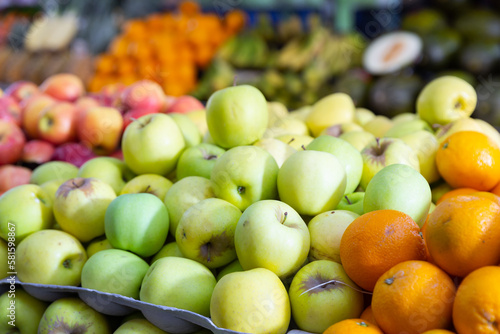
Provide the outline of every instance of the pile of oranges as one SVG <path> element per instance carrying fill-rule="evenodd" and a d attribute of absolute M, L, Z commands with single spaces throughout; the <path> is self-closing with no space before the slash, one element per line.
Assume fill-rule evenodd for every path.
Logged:
<path fill-rule="evenodd" d="M 95 64 L 95 75 L 89 83 L 89 90 L 95 92 L 108 84 L 121 83 L 127 85 L 131 84 L 142 79 L 147 79 L 155 81 L 161 85 L 167 95 L 176 96 L 184 95 L 193 90 L 197 82 L 198 71 L 208 65 L 219 47 L 229 38 L 239 32 L 244 26 L 247 18 L 243 12 L 236 10 L 229 11 L 225 16 L 221 17 L 214 13 L 202 13 L 199 7 L 195 2 L 188 1 L 180 4 L 176 12 L 154 14 L 144 19 L 134 19 L 127 22 L 123 28 L 123 32 L 113 40 L 107 52 L 97 57 Z"/>
<path fill-rule="evenodd" d="M 421 228 L 405 213 L 393 210 L 379 210 L 363 214 L 349 225 L 342 236 L 340 247 L 340 255 L 345 271 L 354 282 L 365 290 L 370 302 L 360 318 L 341 321 L 329 327 L 323 334 L 349 333 L 398 334 L 404 333 L 447 334 L 500 333 L 500 147 L 484 133 L 469 131 L 460 131 L 451 135 L 441 143 L 436 156 L 436 163 L 441 175 L 451 189 L 440 197 Z"/>

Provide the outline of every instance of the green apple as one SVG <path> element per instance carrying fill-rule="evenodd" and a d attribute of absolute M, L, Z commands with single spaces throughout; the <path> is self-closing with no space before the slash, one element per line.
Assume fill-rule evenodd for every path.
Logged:
<path fill-rule="evenodd" d="M 247 270 L 259 267 L 269 269 L 281 278 L 286 278 L 295 273 L 306 261 L 310 246 L 310 238 L 307 226 L 302 218 L 291 206 L 276 200 L 265 200 L 254 203 L 244 211 L 237 224 L 234 237 L 237 256 L 243 269 Z"/>
<path fill-rule="evenodd" d="M 51 303 L 43 315 L 38 328 L 38 334 L 67 333 L 82 333 L 105 334 L 111 334 L 112 332 L 104 315 L 100 314 L 81 300 L 77 298 L 72 298 L 68 297 L 59 299 Z"/>
<path fill-rule="evenodd" d="M 414 150 L 402 140 L 398 138 L 377 138 L 365 147 L 361 153 L 363 160 L 363 171 L 360 183 L 360 186 L 365 190 L 372 177 L 383 168 L 389 165 L 398 163 L 402 164 L 406 164 L 412 167 L 419 172 L 420 170 L 418 156 Z"/>
<path fill-rule="evenodd" d="M 27 293 L 18 286 L 14 292 L 10 290 L 3 293 L 0 297 L 0 317 L 5 320 L 0 321 L 0 332 L 8 334 L 10 333 L 37 334 L 38 325 L 48 305 L 32 296 Z"/>
<path fill-rule="evenodd" d="M 466 118 L 470 116 L 475 109 L 477 102 L 477 95 L 475 89 L 467 82 L 460 78 L 452 76 L 442 76 L 428 83 L 422 90 L 418 96 L 416 103 L 416 112 L 421 119 L 432 125 L 437 124 L 443 125 L 461 118 Z"/>
<path fill-rule="evenodd" d="M 414 120 L 420 118 L 414 113 L 406 112 L 397 115 L 393 117 L 392 118 L 391 120 L 393 121 L 394 125 L 397 125 L 401 123 Z"/>
<path fill-rule="evenodd" d="M 78 172 L 77 176 L 83 178 L 96 178 L 110 185 L 118 196 L 125 184 L 135 176 L 133 173 L 122 160 L 111 157 L 97 157 L 88 161 L 81 166 Z"/>
<path fill-rule="evenodd" d="M 349 123 L 336 124 L 328 127 L 323 130 L 319 135 L 319 136 L 324 135 L 332 136 L 334 137 L 338 137 L 344 133 L 356 131 L 361 131 L 365 130 L 359 125 L 353 122 L 347 122 Z"/>
<path fill-rule="evenodd" d="M 436 208 L 436 204 L 435 204 L 432 202 L 431 202 L 429 210 L 429 214 L 431 214 L 434 210 Z"/>
<path fill-rule="evenodd" d="M 348 142 L 352 145 L 359 151 L 361 152 L 369 143 L 375 140 L 375 136 L 369 132 L 365 131 L 355 131 L 351 132 L 343 133 L 339 138 Z"/>
<path fill-rule="evenodd" d="M 190 119 L 197 127 L 201 136 L 203 137 L 208 131 L 208 128 L 206 118 L 206 111 L 205 109 L 202 109 L 198 110 L 194 110 L 187 113 L 185 115 L 189 117 Z"/>
<path fill-rule="evenodd" d="M 361 215 L 364 213 L 363 208 L 363 204 L 365 193 L 363 192 L 354 192 L 352 193 L 344 196 L 339 203 L 335 209 L 336 210 L 345 210 L 353 212 L 359 215 Z"/>
<path fill-rule="evenodd" d="M 228 274 L 234 272 L 239 272 L 244 271 L 244 270 L 240 263 L 238 259 L 237 259 L 232 262 L 221 268 L 217 275 L 217 281 L 218 281 L 223 277 Z"/>
<path fill-rule="evenodd" d="M 53 209 L 55 218 L 62 230 L 73 235 L 82 242 L 88 242 L 94 238 L 104 234 L 104 219 L 106 211 L 109 205 L 116 197 L 115 192 L 111 186 L 104 182 L 96 178 L 75 178 L 67 181 L 61 185 L 57 191 Z"/>
<path fill-rule="evenodd" d="M 30 283 L 76 286 L 80 285 L 81 273 L 83 266 L 87 260 L 87 255 L 81 243 L 73 236 L 65 232 L 57 230 L 42 230 L 31 234 L 20 242 L 16 250 L 16 267 L 19 280 Z"/>
<path fill-rule="evenodd" d="M 436 155 L 439 148 L 439 143 L 434 134 L 424 130 L 420 130 L 400 137 L 401 141 L 402 140 L 416 152 L 418 157 L 420 172 L 429 183 L 437 182 L 441 177 L 438 171 L 436 163 Z"/>
<path fill-rule="evenodd" d="M 312 106 L 304 106 L 300 108 L 289 112 L 288 116 L 305 122 L 308 116 L 312 111 Z"/>
<path fill-rule="evenodd" d="M 111 293 L 138 299 L 140 286 L 145 275 L 149 268 L 148 263 L 136 255 L 130 252 L 118 249 L 110 249 L 100 251 L 88 259 L 82 269 L 81 286 L 85 288 L 97 290 L 103 292 Z"/>
<path fill-rule="evenodd" d="M 148 193 L 152 194 L 156 196 L 163 201 L 168 191 L 173 184 L 170 180 L 162 176 L 155 174 L 143 174 L 135 177 L 125 184 L 120 193 L 120 195 L 126 194 L 141 193 Z"/>
<path fill-rule="evenodd" d="M 88 258 L 92 257 L 95 254 L 101 251 L 109 249 L 113 249 L 113 247 L 110 243 L 109 240 L 102 236 L 91 241 L 88 245 L 86 249 L 87 254 Z"/>
<path fill-rule="evenodd" d="M 205 199 L 215 197 L 211 182 L 207 179 L 199 176 L 189 176 L 173 184 L 165 196 L 164 203 L 168 210 L 170 225 L 169 223 L 170 234 L 175 237 L 177 227 L 181 218 L 186 210 L 193 205 Z"/>
<path fill-rule="evenodd" d="M 326 260 L 320 260 L 309 263 L 300 269 L 294 277 L 290 287 L 289 294 L 293 319 L 300 329 L 306 331 L 316 333 L 322 333 L 329 327 L 338 322 L 346 319 L 359 318 L 364 308 L 364 298 L 360 288 L 349 278 L 342 266 L 338 263 Z"/>
<path fill-rule="evenodd" d="M 434 132 L 430 125 L 426 122 L 420 119 L 415 119 L 407 121 L 396 124 L 384 134 L 384 137 L 400 138 L 411 133 L 423 130 L 428 132 L 432 134 Z"/>
<path fill-rule="evenodd" d="M 176 241 L 179 248 L 185 257 L 199 262 L 210 268 L 217 268 L 223 266 L 236 259 L 236 253 L 234 243 L 234 235 L 236 226 L 242 213 L 237 207 L 226 201 L 216 198 L 210 198 L 199 202 L 191 207 L 185 212 L 180 221 L 176 231 Z"/>
<path fill-rule="evenodd" d="M 335 137 L 322 135 L 314 139 L 306 148 L 307 150 L 320 151 L 330 153 L 334 155 L 344 167 L 346 175 L 346 185 L 344 195 L 352 193 L 358 186 L 361 179 L 363 168 L 363 160 L 360 153 L 356 148 L 346 141 Z"/>
<path fill-rule="evenodd" d="M 155 326 L 146 319 L 131 319 L 124 323 L 113 332 L 113 334 L 168 334 L 164 331 Z"/>
<path fill-rule="evenodd" d="M 269 199 L 273 199 L 277 197 L 277 192 L 276 181 L 279 168 L 273 156 L 265 150 L 256 146 L 239 146 L 228 150 L 218 159 L 212 171 L 211 180 L 215 196 L 227 201 L 235 206 L 242 211 L 252 204 L 260 200 Z"/>
<path fill-rule="evenodd" d="M 3 278 L 9 277 L 7 273 L 12 271 L 9 269 L 8 252 L 8 246 L 7 242 L 2 239 L 0 239 L 0 259 L 3 259 L 0 264 L 0 280 L 5 279 Z"/>
<path fill-rule="evenodd" d="M 149 269 L 143 280 L 140 292 L 140 300 L 149 303 L 182 309 L 194 312 L 208 317 L 210 314 L 210 301 L 216 282 L 214 275 L 208 268 L 198 262 L 190 259 L 178 257 L 164 257 L 154 262 Z"/>
<path fill-rule="evenodd" d="M 310 260 L 329 260 L 341 263 L 340 254 L 340 241 L 345 230 L 353 220 L 360 216 L 354 212 L 343 210 L 335 210 L 322 213 L 314 217 L 308 224 L 311 242 L 311 247 L 309 253 Z"/>
<path fill-rule="evenodd" d="M 137 174 L 153 174 L 166 175 L 175 169 L 176 163 L 185 147 L 185 143 L 183 135 L 179 127 L 171 116 L 161 113 L 156 113 L 143 116 L 131 123 L 126 129 L 123 135 L 122 142 L 122 147 L 124 159 L 129 168 Z"/>
<path fill-rule="evenodd" d="M 206 143 L 203 143 L 189 148 L 184 151 L 180 157 L 177 166 L 177 178 L 179 180 L 188 176 L 201 176 L 209 179 L 213 168 L 217 160 L 225 151 L 225 150 L 215 145 Z"/>
<path fill-rule="evenodd" d="M 215 287 L 210 304 L 210 312 L 213 323 L 219 327 L 239 332 L 252 333 L 263 333 L 286 334 L 291 318 L 290 301 L 285 287 L 279 278 L 272 271 L 262 268 L 257 268 L 245 271 L 229 273 L 220 279 Z"/>
<path fill-rule="evenodd" d="M 254 143 L 254 145 L 262 148 L 271 154 L 275 160 L 279 167 L 281 167 L 284 161 L 290 156 L 298 150 L 285 143 L 275 138 L 263 138 Z"/>
<path fill-rule="evenodd" d="M 377 210 L 388 209 L 400 211 L 405 213 L 411 217 L 421 228 L 427 217 L 429 210 L 432 197 L 429 184 L 421 174 L 410 166 L 403 164 L 392 164 L 379 171 L 372 179 L 366 188 L 363 208 L 365 213 Z"/>
<path fill-rule="evenodd" d="M 151 264 L 152 264 L 157 260 L 164 257 L 172 257 L 170 256 L 177 257 L 184 257 L 176 241 L 173 241 L 166 244 L 151 258 L 150 263 Z"/>
<path fill-rule="evenodd" d="M 371 110 L 364 108 L 357 108 L 355 109 L 354 118 L 354 122 L 361 126 L 365 126 L 364 125 L 375 117 L 375 115 Z"/>
<path fill-rule="evenodd" d="M 211 95 L 207 102 L 206 109 L 206 114 L 208 129 L 216 145 L 227 149 L 238 146 L 250 145 L 262 137 L 268 125 L 268 108 L 266 100 L 264 96 L 257 88 L 247 85 L 239 85 L 230 87 L 217 91 Z"/>
<path fill-rule="evenodd" d="M 267 102 L 268 112 L 268 126 L 272 125 L 276 120 L 286 117 L 289 113 L 287 108 L 283 103 L 275 101 L 269 101 Z"/>
<path fill-rule="evenodd" d="M 202 143 L 205 143 L 217 146 L 214 141 L 212 137 L 211 136 L 210 132 L 207 131 L 203 137 L 202 139 Z"/>
<path fill-rule="evenodd" d="M 0 237 L 7 241 L 9 237 L 14 237 L 15 234 L 16 243 L 22 240 L 33 232 L 48 228 L 53 224 L 53 203 L 40 186 L 32 184 L 26 184 L 12 188 L 0 196 Z"/>
<path fill-rule="evenodd" d="M 443 142 L 451 135 L 457 132 L 462 131 L 473 131 L 480 132 L 486 135 L 500 146 L 500 135 L 498 131 L 494 127 L 487 123 L 483 121 L 478 119 L 468 118 L 461 118 L 438 128 L 435 134 L 438 141 L 440 145 Z"/>
<path fill-rule="evenodd" d="M 487 122 L 481 119 L 472 119 L 477 123 L 475 124 L 479 125 L 480 131 L 489 137 L 500 147 L 500 132 L 493 126 Z"/>
<path fill-rule="evenodd" d="M 310 135 L 309 130 L 306 124 L 302 121 L 295 118 L 289 117 L 285 117 L 277 120 L 269 126 L 269 128 L 264 132 L 263 138 L 271 138 L 279 136 L 288 134 L 293 135 Z"/>
<path fill-rule="evenodd" d="M 50 161 L 38 166 L 34 169 L 30 179 L 30 183 L 40 185 L 48 181 L 55 180 L 67 180 L 76 177 L 78 172 L 78 168 L 74 165 L 70 163 L 61 161 Z"/>
<path fill-rule="evenodd" d="M 201 143 L 201 135 L 196 125 L 187 115 L 178 113 L 169 113 L 168 115 L 173 119 L 179 128 L 181 132 L 184 139 L 186 148 L 192 147 Z"/>
<path fill-rule="evenodd" d="M 392 128 L 394 124 L 391 119 L 385 116 L 379 115 L 377 115 L 363 126 L 364 130 L 371 133 L 372 134 L 376 137 L 381 138 L 379 137 L 384 137 L 387 132 L 388 131 Z"/>
<path fill-rule="evenodd" d="M 285 135 L 281 135 L 275 138 L 289 145 L 296 150 L 302 150 L 309 144 L 314 140 L 314 138 L 308 135 L 292 135 L 289 134 Z"/>
<path fill-rule="evenodd" d="M 116 248 L 130 251 L 142 257 L 147 257 L 152 255 L 159 251 L 165 242 L 169 229 L 169 216 L 166 208 L 163 202 L 154 195 L 147 193 L 140 193 L 136 194 L 127 194 L 121 195 L 111 202 L 105 214 L 105 234 L 111 245 Z"/>
<path fill-rule="evenodd" d="M 326 128 L 332 125 L 343 123 L 354 122 L 355 106 L 350 96 L 344 93 L 333 93 L 319 100 L 312 106 L 312 110 L 308 116 L 307 115 L 306 123 L 315 138 Z"/>
<path fill-rule="evenodd" d="M 331 153 L 309 150 L 297 152 L 286 160 L 279 171 L 277 181 L 278 190 L 280 199 L 295 209 L 299 214 L 313 216 L 326 211 L 332 210 L 337 206 L 345 192 L 346 184 L 346 173 L 344 167 L 336 157 Z"/>
<path fill-rule="evenodd" d="M 438 181 L 431 186 L 432 202 L 435 203 L 445 194 L 453 189 L 450 185 L 443 181 Z"/>
<path fill-rule="evenodd" d="M 55 200 L 56 193 L 58 189 L 63 183 L 67 181 L 68 180 L 59 179 L 55 179 L 46 182 L 40 185 L 40 186 L 46 194 L 47 194 L 53 204 Z"/>

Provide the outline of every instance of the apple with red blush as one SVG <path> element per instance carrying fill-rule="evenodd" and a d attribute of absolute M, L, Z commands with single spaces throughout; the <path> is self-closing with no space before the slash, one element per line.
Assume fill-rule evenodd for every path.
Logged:
<path fill-rule="evenodd" d="M 40 85 L 40 91 L 60 101 L 75 102 L 79 98 L 85 94 L 85 90 L 84 85 L 81 79 L 77 76 L 73 74 L 67 73 L 59 73 L 61 74 L 56 74 L 49 77 Z"/>
<path fill-rule="evenodd" d="M 81 143 L 66 143 L 56 147 L 52 160 L 68 162 L 80 168 L 84 163 L 93 158 L 97 156 L 90 148 Z"/>
<path fill-rule="evenodd" d="M 123 132 L 127 127 L 127 126 L 135 120 L 145 115 L 151 114 L 158 113 L 158 111 L 149 109 L 134 109 L 127 111 L 123 116 Z"/>
<path fill-rule="evenodd" d="M 39 94 L 29 98 L 21 103 L 22 115 L 22 127 L 26 133 L 29 138 L 39 138 L 38 131 L 38 122 L 40 114 L 44 111 L 44 109 L 56 103 L 56 101 L 51 97 L 45 94 Z"/>
<path fill-rule="evenodd" d="M 201 110 L 205 109 L 204 105 L 197 99 L 191 96 L 187 95 L 185 96 L 181 96 L 176 99 L 170 106 L 167 110 L 167 113 L 186 113 L 197 110 Z"/>
<path fill-rule="evenodd" d="M 40 93 L 38 86 L 31 82 L 27 81 L 18 81 L 11 84 L 5 91 L 5 96 L 9 96 L 13 98 L 16 102 L 20 102 L 36 94 Z"/>
<path fill-rule="evenodd" d="M 53 155 L 54 155 L 55 149 L 54 145 L 46 141 L 40 140 L 29 140 L 24 146 L 22 155 L 21 159 L 24 163 L 33 164 L 42 164 L 51 160 Z"/>
<path fill-rule="evenodd" d="M 21 127 L 21 109 L 19 105 L 13 97 L 8 96 L 0 97 L 0 119 L 12 122 Z"/>
<path fill-rule="evenodd" d="M 121 109 L 125 112 L 132 109 L 142 109 L 153 110 L 160 112 L 164 110 L 165 102 L 165 95 L 160 85 L 157 83 L 150 80 L 141 80 L 129 86 L 123 90 L 120 96 L 120 101 Z"/>
<path fill-rule="evenodd" d="M 9 164 L 7 165 L 0 166 L 0 195 L 5 192 L 17 186 L 29 183 L 32 172 L 29 168 Z"/>
<path fill-rule="evenodd" d="M 72 103 L 64 102 L 60 102 L 46 108 L 40 113 L 38 121 L 38 134 L 40 138 L 49 142 L 55 145 L 58 145 L 75 140 L 77 136 L 76 128 L 77 120 L 77 109 Z"/>
<path fill-rule="evenodd" d="M 11 164 L 15 163 L 21 158 L 23 150 L 26 140 L 25 136 L 23 132 L 18 126 L 11 122 L 0 120 L 0 165 Z"/>

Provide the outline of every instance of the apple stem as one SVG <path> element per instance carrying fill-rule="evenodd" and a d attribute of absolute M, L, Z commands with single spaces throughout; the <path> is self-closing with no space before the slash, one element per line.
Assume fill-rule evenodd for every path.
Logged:
<path fill-rule="evenodd" d="M 301 147 L 305 152 L 306 148 L 304 145 L 301 145 Z"/>
<path fill-rule="evenodd" d="M 76 181 L 72 180 L 72 183 L 75 188 L 76 188 L 80 187 L 74 182 Z"/>
<path fill-rule="evenodd" d="M 63 263 L 63 267 L 67 269 L 70 269 L 71 267 L 71 261 L 69 260 L 65 260 Z"/>
<path fill-rule="evenodd" d="M 151 186 L 149 184 L 145 190 L 145 193 L 148 193 L 149 189 L 150 191 Z"/>
<path fill-rule="evenodd" d="M 352 203 L 349 199 L 347 195 L 346 194 L 345 198 L 349 205 L 353 204 Z"/>
<path fill-rule="evenodd" d="M 302 295 L 306 293 L 315 289 L 321 288 L 329 284 L 342 284 L 356 291 L 366 294 L 372 294 L 371 292 L 365 291 L 357 288 L 342 281 L 334 279 L 332 279 L 332 280 L 324 282 L 313 287 L 301 293 L 300 295 Z"/>
<path fill-rule="evenodd" d="M 284 212 L 283 217 L 281 223 L 282 224 L 284 224 L 288 215 L 288 212 Z"/>
<path fill-rule="evenodd" d="M 245 187 L 241 186 L 239 186 L 238 185 L 237 190 L 239 194 L 244 194 L 245 192 Z"/>
<path fill-rule="evenodd" d="M 380 150 L 380 139 L 378 136 L 376 139 L 377 146 Z"/>
<path fill-rule="evenodd" d="M 286 144 L 290 144 L 296 139 L 292 137 L 291 140 Z"/>

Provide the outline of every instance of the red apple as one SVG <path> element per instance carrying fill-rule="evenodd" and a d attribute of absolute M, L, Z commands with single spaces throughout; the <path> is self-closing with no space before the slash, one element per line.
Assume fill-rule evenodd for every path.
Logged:
<path fill-rule="evenodd" d="M 110 84 L 106 85 L 102 88 L 98 94 L 100 97 L 99 102 L 100 100 L 101 105 L 106 106 L 112 106 L 116 105 L 117 100 L 119 100 L 122 93 L 125 89 L 127 86 L 121 83 L 117 83 L 113 84 Z"/>
<path fill-rule="evenodd" d="M 127 111 L 133 109 L 145 109 L 160 112 L 164 109 L 165 101 L 165 96 L 160 85 L 155 82 L 148 80 L 141 80 L 127 87 L 121 94 L 120 103 L 123 111 Z"/>
<path fill-rule="evenodd" d="M 21 129 L 13 123 L 2 120 L 0 120 L 0 165 L 11 164 L 17 162 L 21 158 L 24 145 L 26 141 L 25 136 Z"/>
<path fill-rule="evenodd" d="M 87 95 L 89 96 L 85 96 L 81 97 L 75 102 L 75 106 L 81 111 L 83 111 L 92 107 L 96 107 L 100 106 L 97 96 Z"/>
<path fill-rule="evenodd" d="M 141 109 L 133 109 L 131 110 L 126 112 L 123 116 L 123 130 L 125 130 L 129 124 L 133 122 L 133 120 L 137 119 L 145 115 L 150 114 L 157 113 L 159 112 L 155 110 Z"/>
<path fill-rule="evenodd" d="M 85 94 L 85 90 L 84 85 L 81 79 L 77 76 L 73 74 L 66 73 L 62 73 L 53 75 L 48 78 L 41 84 L 40 89 L 42 92 L 47 94 L 58 100 L 62 101 L 73 102 Z"/>
<path fill-rule="evenodd" d="M 17 186 L 29 183 L 32 172 L 29 168 L 19 166 L 9 165 L 0 166 L 0 196 L 4 192 L 8 191 L 8 190 Z"/>
<path fill-rule="evenodd" d="M 39 140 L 30 140 L 25 144 L 22 155 L 22 161 L 26 163 L 42 164 L 51 160 L 55 150 L 55 147 L 50 143 L 45 141 Z"/>
<path fill-rule="evenodd" d="M 164 109 L 163 111 L 165 112 L 174 104 L 178 97 L 169 95 L 165 95 Z"/>
<path fill-rule="evenodd" d="M 21 108 L 13 97 L 8 96 L 0 97 L 0 119 L 12 122 L 21 127 Z"/>
<path fill-rule="evenodd" d="M 40 113 L 38 123 L 38 133 L 40 138 L 53 144 L 57 145 L 76 140 L 76 120 L 77 112 L 76 108 L 73 104 L 66 102 L 58 102 L 46 108 Z"/>
<path fill-rule="evenodd" d="M 205 109 L 204 105 L 198 100 L 195 98 L 191 96 L 185 95 L 187 96 L 182 96 L 177 98 L 173 104 L 167 109 L 167 113 L 187 113 L 191 111 L 200 110 L 201 110 Z"/>
<path fill-rule="evenodd" d="M 84 111 L 79 115 L 77 129 L 78 137 L 82 143 L 91 148 L 96 153 L 100 155 L 107 155 L 114 151 L 117 147 L 121 137 L 123 126 L 123 118 L 121 114 L 117 109 L 109 107 L 93 107 Z"/>
<path fill-rule="evenodd" d="M 52 160 L 63 161 L 71 163 L 76 166 L 80 167 L 87 161 L 97 156 L 87 147 L 81 143 L 66 143 L 56 147 Z"/>
<path fill-rule="evenodd" d="M 55 103 L 55 100 L 51 97 L 47 95 L 43 94 L 39 94 L 31 97 L 25 100 L 21 103 L 22 115 L 22 126 L 28 137 L 33 138 L 38 138 L 38 121 L 40 113 L 47 107 Z"/>
<path fill-rule="evenodd" d="M 10 96 L 16 100 L 16 102 L 20 102 L 34 95 L 39 93 L 39 89 L 38 86 L 31 82 L 27 81 L 18 81 L 13 83 L 6 89 L 5 94 L 6 96 Z"/>

